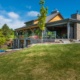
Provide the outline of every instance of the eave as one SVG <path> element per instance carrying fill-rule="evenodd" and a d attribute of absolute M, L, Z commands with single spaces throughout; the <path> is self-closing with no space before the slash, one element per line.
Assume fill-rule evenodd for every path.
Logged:
<path fill-rule="evenodd" d="M 15 29 L 15 31 L 26 30 L 34 28 L 39 26 L 35 25 L 37 24 L 29 26 L 25 26 L 20 28 Z"/>
<path fill-rule="evenodd" d="M 75 19 L 71 19 L 67 18 L 69 19 L 65 19 L 53 22 L 49 23 L 46 24 L 46 27 L 53 26 L 58 26 L 66 24 L 69 22 L 72 23 L 80 23 L 80 20 Z"/>

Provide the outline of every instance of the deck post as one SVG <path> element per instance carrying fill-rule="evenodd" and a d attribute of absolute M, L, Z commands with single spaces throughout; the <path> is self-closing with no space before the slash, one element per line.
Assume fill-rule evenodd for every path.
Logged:
<path fill-rule="evenodd" d="M 55 40 L 56 38 L 56 30 L 55 32 Z"/>
<path fill-rule="evenodd" d="M 24 39 L 24 47 L 26 47 L 26 39 Z"/>
<path fill-rule="evenodd" d="M 13 40 L 13 44 L 12 48 L 14 49 L 15 47 L 14 43 L 15 45 L 14 40 L 13 38 Z"/>
<path fill-rule="evenodd" d="M 70 22 L 68 22 L 67 25 L 67 38 L 70 39 Z"/>
<path fill-rule="evenodd" d="M 20 46 L 19 43 L 20 45 L 20 40 L 18 38 L 18 49 Z"/>

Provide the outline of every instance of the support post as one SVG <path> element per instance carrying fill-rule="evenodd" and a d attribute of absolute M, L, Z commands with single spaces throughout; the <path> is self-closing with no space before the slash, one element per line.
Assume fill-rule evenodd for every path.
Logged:
<path fill-rule="evenodd" d="M 18 49 L 20 47 L 19 42 L 20 44 L 20 40 L 18 38 Z"/>
<path fill-rule="evenodd" d="M 55 34 L 55 40 L 56 38 L 56 31 L 54 32 Z"/>
<path fill-rule="evenodd" d="M 45 26 L 45 30 L 42 31 L 42 43 L 45 42 L 46 38 L 46 36 L 45 38 L 47 29 Z"/>
<path fill-rule="evenodd" d="M 26 39 L 24 39 L 24 49 L 26 46 Z"/>
<path fill-rule="evenodd" d="M 67 38 L 70 39 L 70 22 L 68 22 L 67 25 Z"/>
<path fill-rule="evenodd" d="M 14 44 L 14 40 L 13 38 L 13 42 L 12 49 L 14 49 L 15 48 Z"/>

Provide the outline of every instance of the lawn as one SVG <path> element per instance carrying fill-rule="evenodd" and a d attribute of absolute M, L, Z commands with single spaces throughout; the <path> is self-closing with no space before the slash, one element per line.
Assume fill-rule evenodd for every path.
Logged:
<path fill-rule="evenodd" d="M 22 50 L 9 54 L 0 55 L 0 80 L 80 80 L 80 44 L 61 44 L 59 45 L 38 45 L 28 48 Z"/>

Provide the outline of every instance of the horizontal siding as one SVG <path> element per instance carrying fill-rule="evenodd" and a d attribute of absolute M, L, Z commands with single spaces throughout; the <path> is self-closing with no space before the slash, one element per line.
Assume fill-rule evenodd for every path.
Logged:
<path fill-rule="evenodd" d="M 57 16 L 50 20 L 49 22 L 54 22 L 55 21 L 62 20 L 62 17 L 59 15 L 57 15 Z"/>

